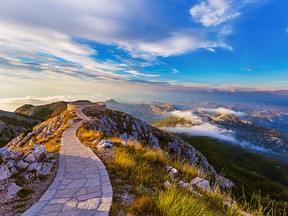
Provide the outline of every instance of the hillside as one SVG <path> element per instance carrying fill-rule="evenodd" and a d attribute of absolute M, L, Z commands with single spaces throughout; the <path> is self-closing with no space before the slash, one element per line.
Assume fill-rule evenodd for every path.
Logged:
<path fill-rule="evenodd" d="M 40 121 L 30 117 L 10 112 L 2 111 L 0 109 L 0 147 L 4 146 L 6 144 L 14 138 L 21 134 L 22 133 L 29 131 L 33 128 L 33 126 L 37 125 Z"/>
<path fill-rule="evenodd" d="M 29 133 L 25 133 L 20 135 L 7 144 L 4 148 L 0 148 L 0 184 L 1 188 L 0 193 L 0 215 L 19 215 L 40 198 L 47 189 L 53 180 L 57 171 L 59 161 L 58 160 L 61 142 L 61 136 L 64 130 L 75 121 L 78 121 L 73 112 L 65 112 L 40 124 L 31 129 Z M 18 116 L 20 114 L 13 114 Z"/>
<path fill-rule="evenodd" d="M 27 104 L 20 107 L 15 110 L 15 113 L 17 113 L 35 118 L 35 119 L 46 120 L 60 114 L 61 113 L 67 109 L 67 103 L 69 102 L 60 101 L 49 104 L 35 106 Z"/>
<path fill-rule="evenodd" d="M 136 117 L 144 120 L 148 123 L 152 123 L 160 120 L 164 118 L 170 114 L 168 113 L 177 109 L 173 106 L 173 105 L 165 103 L 155 103 L 157 102 L 151 103 L 121 103 L 111 99 L 112 100 L 105 101 L 107 108 L 124 112 L 131 114 Z"/>
<path fill-rule="evenodd" d="M 217 171 L 223 174 L 234 182 L 236 186 L 233 191 L 235 196 L 239 198 L 243 195 L 242 185 L 248 199 L 260 192 L 265 197 L 262 201 L 267 204 L 273 199 L 277 200 L 280 206 L 279 209 L 286 208 L 284 203 L 288 201 L 288 173 L 288 164 L 271 159 L 267 157 L 244 148 L 241 145 L 225 141 L 220 139 L 210 138 L 200 133 L 196 136 L 189 133 L 189 128 L 203 124 L 192 122 L 184 118 L 171 116 L 152 125 L 169 131 L 182 138 L 204 154 L 207 158 L 215 167 Z M 286 151 L 287 146 L 275 141 L 274 146 L 270 146 L 274 137 L 279 137 L 287 143 L 285 138 L 285 134 L 266 128 L 254 125 L 251 122 L 243 121 L 232 115 L 223 114 L 210 116 L 202 115 L 202 118 L 206 117 L 211 122 L 234 131 L 238 139 L 243 138 L 251 140 L 253 139 L 259 142 L 260 147 L 264 146 L 271 149 L 271 151 L 276 149 L 279 152 Z M 177 130 L 177 128 L 188 128 L 184 130 Z M 275 143 L 280 145 L 275 145 Z"/>

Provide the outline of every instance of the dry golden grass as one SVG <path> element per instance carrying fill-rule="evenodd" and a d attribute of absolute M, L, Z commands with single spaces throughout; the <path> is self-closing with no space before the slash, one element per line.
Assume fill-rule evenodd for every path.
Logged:
<path fill-rule="evenodd" d="M 243 209 L 256 215 L 262 216 L 266 215 L 265 209 L 258 204 L 252 209 L 251 204 L 246 205 L 241 205 L 234 202 L 230 207 L 223 203 L 228 200 L 231 194 L 219 194 L 216 187 L 211 193 L 206 193 L 202 192 L 203 197 L 195 196 L 186 190 L 175 186 L 171 190 L 164 189 L 163 184 L 166 180 L 171 181 L 164 166 L 170 165 L 174 167 L 179 171 L 179 175 L 185 182 L 189 182 L 196 176 L 207 178 L 199 168 L 184 162 L 178 158 L 169 158 L 167 153 L 162 151 L 149 148 L 149 146 L 143 145 L 139 142 L 129 141 L 126 147 L 120 144 L 122 140 L 116 137 L 104 137 L 102 133 L 95 131 L 87 131 L 84 126 L 79 129 L 77 134 L 81 141 L 88 146 L 92 146 L 91 143 L 96 139 L 108 139 L 113 141 L 117 147 L 113 149 L 113 160 L 106 160 L 102 155 L 102 161 L 106 164 L 113 187 L 114 195 L 112 207 L 110 215 L 118 215 L 119 211 L 124 214 L 139 215 L 165 215 L 169 216 L 180 215 L 210 216 L 215 215 L 240 216 Z M 130 202 L 123 201 L 123 194 L 130 194 Z M 91 148 L 101 157 L 95 148 Z M 272 216 L 274 214 L 267 214 Z"/>

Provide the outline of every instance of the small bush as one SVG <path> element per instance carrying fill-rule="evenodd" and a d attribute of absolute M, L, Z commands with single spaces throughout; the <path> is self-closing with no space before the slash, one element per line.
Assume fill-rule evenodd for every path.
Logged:
<path fill-rule="evenodd" d="M 28 196 L 34 192 L 34 190 L 30 188 L 22 188 L 19 192 L 18 190 L 17 196 L 21 198 L 24 198 Z"/>

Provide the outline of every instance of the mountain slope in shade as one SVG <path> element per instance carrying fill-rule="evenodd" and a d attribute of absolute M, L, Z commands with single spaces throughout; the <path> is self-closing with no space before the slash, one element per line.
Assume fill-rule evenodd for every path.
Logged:
<path fill-rule="evenodd" d="M 15 113 L 19 113 L 20 114 L 25 115 L 38 119 L 42 120 L 46 120 L 60 114 L 61 113 L 67 109 L 67 106 L 68 102 L 60 101 L 59 102 L 55 102 L 50 104 L 35 106 L 31 105 L 27 105 L 27 104 L 20 107 L 15 110 Z"/>
<path fill-rule="evenodd" d="M 255 151 L 268 156 L 284 161 L 288 162 L 287 158 L 288 150 L 288 134 L 265 127 L 257 125 L 249 121 L 241 119 L 241 118 L 231 114 L 208 114 L 201 111 L 184 111 L 180 113 L 192 113 L 194 119 L 190 120 L 180 116 L 170 116 L 153 124 L 153 126 L 167 130 L 170 132 L 188 134 L 192 136 L 205 136 L 230 142 L 235 145 L 237 145 L 255 152 Z"/>
<path fill-rule="evenodd" d="M 0 147 L 4 146 L 6 144 L 14 138 L 22 133 L 23 133 L 32 129 L 33 127 L 34 126 L 41 122 L 40 121 L 30 117 L 17 114 L 11 112 L 1 111 L 0 109 Z"/>
<path fill-rule="evenodd" d="M 176 110 L 176 109 L 173 105 L 166 103 L 157 103 L 155 102 L 150 104 L 148 103 L 121 103 L 112 99 L 105 102 L 107 108 L 124 112 L 131 114 L 136 117 L 144 120 L 148 123 L 152 123 L 160 120 L 166 117 L 169 113 L 170 112 Z"/>

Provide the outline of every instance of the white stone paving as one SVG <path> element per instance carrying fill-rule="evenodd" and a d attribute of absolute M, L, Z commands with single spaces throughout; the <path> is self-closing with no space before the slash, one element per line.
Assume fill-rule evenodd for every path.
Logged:
<path fill-rule="evenodd" d="M 108 173 L 105 166 L 99 158 L 95 155 L 91 149 L 83 145 L 77 137 L 76 134 L 76 130 L 81 126 L 84 121 L 88 121 L 89 119 L 82 111 L 80 108 L 75 112 L 82 120 L 72 125 L 64 131 L 62 136 L 61 147 L 59 158 L 59 167 L 55 178 L 51 185 L 38 202 L 37 202 L 22 215 L 23 216 L 47 215 L 60 216 L 79 216 L 88 216 L 93 215 L 98 216 L 108 216 L 112 202 L 113 192 Z"/>

